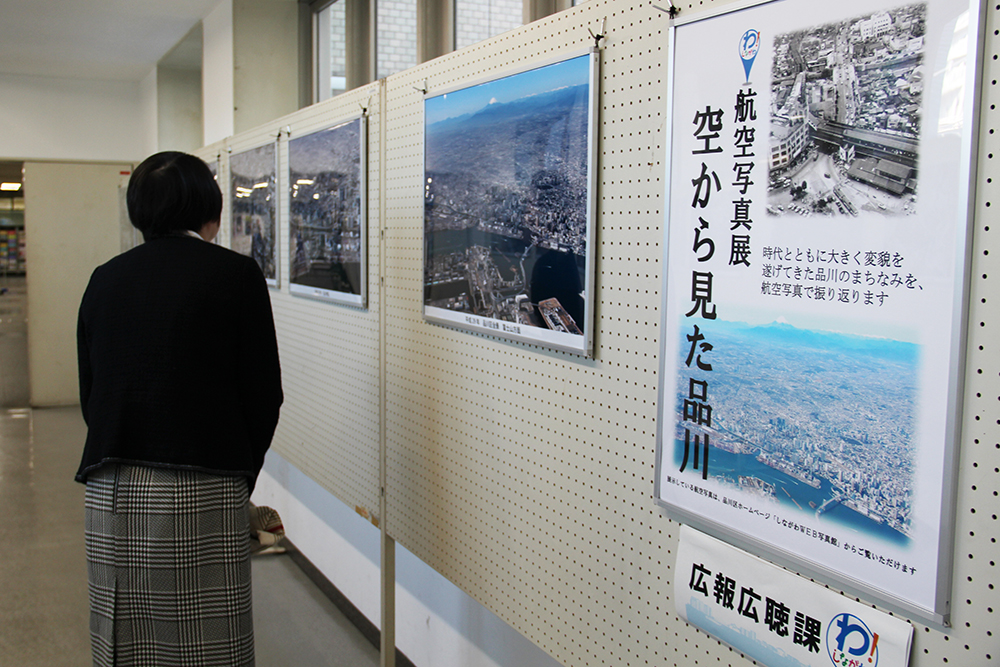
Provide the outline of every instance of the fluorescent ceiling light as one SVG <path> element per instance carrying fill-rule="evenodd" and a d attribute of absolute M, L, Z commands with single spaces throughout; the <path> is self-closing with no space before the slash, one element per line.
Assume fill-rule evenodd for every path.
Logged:
<path fill-rule="evenodd" d="M 5 182 L 0 184 L 0 191 L 19 191 L 21 188 L 21 183 L 15 183 Z"/>

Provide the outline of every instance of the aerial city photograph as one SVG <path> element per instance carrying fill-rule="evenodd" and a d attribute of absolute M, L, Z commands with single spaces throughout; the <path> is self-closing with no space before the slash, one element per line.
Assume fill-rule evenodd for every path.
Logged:
<path fill-rule="evenodd" d="M 363 228 L 361 154 L 361 118 L 338 126 L 289 140 L 290 196 L 290 283 L 357 295 L 361 293 L 362 279 Z"/>
<path fill-rule="evenodd" d="M 266 279 L 276 281 L 276 190 L 276 172 L 275 147 L 272 143 L 247 151 L 233 154 L 230 159 L 230 174 L 232 186 L 231 239 L 231 248 L 237 252 L 252 257 L 259 265 Z"/>
<path fill-rule="evenodd" d="M 687 366 L 691 330 L 682 332 L 678 376 L 675 464 L 682 464 L 686 429 L 709 435 L 710 450 L 708 476 L 764 504 L 780 503 L 786 507 L 895 544 L 908 545 L 911 533 L 919 347 L 912 343 L 797 328 L 781 322 L 760 326 L 717 320 L 700 332 L 710 344 L 711 373 L 700 372 L 696 365 Z M 700 402 L 691 400 L 691 381 L 706 383 Z"/>
<path fill-rule="evenodd" d="M 581 336 L 585 328 L 586 268 L 588 217 L 590 58 L 589 54 L 425 100 L 425 306 L 483 317 L 521 327 L 539 327 Z"/>
<path fill-rule="evenodd" d="M 919 145 L 925 67 L 924 63 L 926 4 L 913 4 L 808 29 L 779 35 L 774 39 L 769 165 L 768 211 L 771 215 L 824 216 L 857 216 L 865 211 L 886 216 L 912 215 L 916 212 Z"/>

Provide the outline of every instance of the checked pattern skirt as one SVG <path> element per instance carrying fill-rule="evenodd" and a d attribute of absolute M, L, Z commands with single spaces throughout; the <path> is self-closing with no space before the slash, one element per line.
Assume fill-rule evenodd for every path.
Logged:
<path fill-rule="evenodd" d="M 94 667 L 254 667 L 254 658 L 248 516 L 248 492 L 245 478 L 212 475 L 193 471 L 122 465 L 106 465 L 88 476 L 86 495 L 86 545 L 90 593 L 90 626 Z"/>

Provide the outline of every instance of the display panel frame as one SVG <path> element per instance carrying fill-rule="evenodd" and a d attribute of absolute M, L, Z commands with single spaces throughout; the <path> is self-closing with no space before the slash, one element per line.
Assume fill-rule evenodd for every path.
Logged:
<path fill-rule="evenodd" d="M 288 143 L 288 188 L 289 200 L 288 249 L 289 255 L 289 291 L 293 295 L 360 308 L 367 308 L 368 237 L 367 198 L 368 194 L 367 169 L 367 115 L 359 114 L 318 130 L 296 137 L 290 137 Z M 358 276 L 352 281 L 347 275 L 346 263 L 330 261 L 330 272 L 339 267 L 345 278 L 343 282 L 357 282 L 357 292 L 336 289 L 334 285 L 309 284 L 297 279 L 312 272 L 296 274 L 297 260 L 296 221 L 295 204 L 302 185 L 309 186 L 313 183 L 303 183 L 303 180 L 314 180 L 324 172 L 318 171 L 305 179 L 295 177 L 299 148 L 306 149 L 305 142 L 336 141 L 338 134 L 343 134 L 356 129 L 358 137 L 355 145 L 358 151 L 356 174 L 351 174 L 356 180 L 356 197 L 351 198 L 357 208 L 354 213 L 357 217 L 358 236 L 357 240 Z M 323 194 L 315 192 L 309 201 L 323 202 Z M 305 261 L 312 263 L 312 258 L 304 257 Z M 309 147 L 314 152 L 318 147 Z M 311 283 L 320 283 L 315 278 Z"/>
<path fill-rule="evenodd" d="M 222 156 L 221 151 L 215 153 L 214 158 L 205 161 L 217 184 L 219 184 L 221 193 L 221 183 L 220 181 L 222 168 Z M 221 234 L 217 234 L 212 240 L 212 242 L 217 245 L 221 245 Z"/>
<path fill-rule="evenodd" d="M 424 243 L 422 273 L 424 277 L 423 316 L 426 321 L 461 330 L 539 346 L 589 357 L 593 356 L 595 271 L 596 261 L 596 161 L 600 58 L 600 50 L 591 48 L 499 73 L 495 76 L 432 93 L 425 93 L 423 157 Z M 539 263 L 536 251 L 541 225 L 532 230 L 512 219 L 508 221 L 524 236 L 532 237 L 530 243 L 523 243 L 499 222 L 494 226 L 498 229 L 488 247 L 477 245 L 467 240 L 475 234 L 491 234 L 482 229 L 484 221 L 459 229 L 450 229 L 447 225 L 463 224 L 453 218 L 474 216 L 454 210 L 454 216 L 433 231 L 429 220 L 438 210 L 437 197 L 446 192 L 435 178 L 439 173 L 428 165 L 438 158 L 435 142 L 430 127 L 440 123 L 430 118 L 452 119 L 443 108 L 448 95 L 461 99 L 465 96 L 487 94 L 497 86 L 521 86 L 520 90 L 535 90 L 499 103 L 494 95 L 488 103 L 460 115 L 467 121 L 475 113 L 485 110 L 500 113 L 505 105 L 516 114 L 515 105 L 537 95 L 547 93 L 556 94 L 567 86 L 546 87 L 550 75 L 559 66 L 572 67 L 566 63 L 586 66 L 586 72 L 573 80 L 587 86 L 585 102 L 573 102 L 573 113 L 586 112 L 585 137 L 572 133 L 569 128 L 570 118 L 565 118 L 564 144 L 573 144 L 574 150 L 585 163 L 586 175 L 568 171 L 551 174 L 540 169 L 532 173 L 539 182 L 547 178 L 564 183 L 568 173 L 576 182 L 574 207 L 567 207 L 579 226 L 579 216 L 584 216 L 584 229 L 568 235 L 570 243 L 562 247 L 554 237 L 542 238 L 544 259 Z M 521 281 L 521 291 L 512 286 L 497 289 L 504 292 L 500 305 L 508 319 L 496 318 L 494 306 L 491 313 L 481 314 L 469 303 L 475 301 L 468 265 L 471 261 L 482 263 L 481 279 L 487 273 L 500 277 L 500 270 L 495 263 L 496 258 L 505 264 L 514 277 L 510 282 Z M 431 290 L 437 291 L 439 298 L 444 281 L 431 278 L 429 272 L 436 258 L 440 267 L 443 258 L 466 271 L 467 278 L 451 282 L 467 284 L 467 291 L 449 299 L 435 298 Z M 465 245 L 458 239 L 458 246 L 465 254 L 465 260 L 455 260 L 455 252 L 449 257 L 435 252 L 437 232 L 459 232 L 466 235 Z M 480 302 L 497 303 L 490 275 L 488 293 L 479 279 Z M 496 202 L 495 212 L 505 207 L 527 208 L 523 192 L 513 197 L 514 203 Z M 497 182 L 498 178 L 491 183 L 484 179 L 480 183 L 490 185 L 493 198 L 504 199 L 507 194 Z M 505 167 L 516 172 L 528 160 L 510 159 Z M 528 156 L 536 161 L 556 162 L 558 157 L 545 154 Z M 553 212 L 542 203 L 532 212 L 536 217 Z M 470 251 L 478 246 L 490 251 L 470 260 Z M 463 178 L 486 171 L 469 166 L 463 172 Z M 517 252 L 504 252 L 499 249 L 506 242 L 517 247 Z M 448 300 L 459 303 L 455 309 L 433 304 Z M 576 282 L 568 287 L 558 285 L 551 277 Z M 531 294 L 549 294 L 554 294 L 532 303 Z M 585 249 L 584 257 L 564 249 L 578 250 L 581 243 Z M 529 261 L 532 266 L 531 290 L 526 265 Z M 562 293 L 571 306 L 564 306 L 556 293 Z M 453 101 L 452 112 L 463 110 Z M 536 191 L 550 184 L 538 182 Z M 542 284 L 547 270 L 550 284 Z M 519 262 L 512 259 L 519 253 L 523 253 Z M 514 180 L 525 181 L 523 173 Z M 546 190 L 558 190 L 554 185 Z M 485 109 L 496 104 L 496 109 Z"/>
<path fill-rule="evenodd" d="M 280 284 L 279 237 L 278 233 L 280 209 L 278 191 L 278 175 L 279 145 L 278 139 L 237 152 L 232 152 L 229 157 L 230 202 L 230 249 L 255 259 L 260 267 L 268 285 L 277 289 Z M 246 212 L 254 220 L 261 231 L 259 237 L 246 233 L 246 220 L 242 218 L 240 210 L 246 206 L 240 199 L 255 199 L 254 205 L 263 197 L 262 209 Z M 238 170 L 244 170 L 252 164 L 253 175 L 239 174 Z"/>
<path fill-rule="evenodd" d="M 213 159 L 205 161 L 207 165 L 215 180 L 218 182 L 220 174 L 220 169 L 221 155 L 217 153 Z"/>
<path fill-rule="evenodd" d="M 879 2 L 874 9 L 870 3 L 846 2 L 820 9 L 802 0 L 769 0 L 740 3 L 687 20 L 678 20 L 671 29 L 668 155 L 670 167 L 667 185 L 667 222 L 665 226 L 664 281 L 660 352 L 659 412 L 656 457 L 655 500 L 669 516 L 794 570 L 913 617 L 944 627 L 949 623 L 954 536 L 952 525 L 956 488 L 955 474 L 960 425 L 967 324 L 966 320 L 976 159 L 983 19 L 983 8 L 977 0 L 959 4 L 935 0 L 920 3 Z M 762 340 L 802 341 L 813 335 L 810 356 L 815 363 L 823 348 L 834 349 L 833 345 L 856 345 L 856 350 L 838 355 L 841 362 L 857 363 L 860 359 L 886 363 L 892 342 L 896 342 L 895 353 L 910 359 L 898 366 L 908 373 L 913 387 L 892 397 L 905 399 L 887 402 L 894 409 L 904 404 L 912 426 L 911 433 L 900 440 L 909 443 L 910 451 L 895 471 L 910 470 L 906 498 L 908 520 L 901 520 L 902 513 L 885 521 L 880 501 L 857 490 L 837 497 L 836 493 L 810 510 L 802 511 L 800 502 L 788 490 L 796 480 L 783 479 L 784 472 L 799 476 L 798 483 L 822 490 L 844 481 L 797 452 L 795 443 L 779 458 L 774 435 L 756 442 L 745 434 L 761 431 L 762 417 L 768 416 L 763 408 L 755 419 L 749 398 L 742 409 L 750 427 L 735 426 L 734 411 L 725 416 L 726 407 L 738 405 L 726 383 L 744 382 L 747 397 L 765 397 L 767 392 L 753 389 L 768 381 L 764 360 L 752 365 L 745 359 L 737 363 L 732 352 L 720 355 L 720 340 L 731 350 L 759 345 Z M 891 27 L 893 14 L 919 5 L 923 7 L 922 40 L 916 41 L 897 40 L 901 46 L 912 50 L 901 62 L 919 53 L 927 65 L 927 81 L 908 78 L 910 71 L 893 83 L 899 91 L 908 86 L 909 102 L 917 89 L 920 96 L 917 139 L 909 142 L 916 154 L 911 183 L 876 182 L 868 161 L 856 168 L 855 163 L 869 158 L 851 151 L 835 151 L 840 158 L 822 154 L 825 147 L 834 143 L 826 131 L 833 123 L 818 123 L 806 133 L 806 145 L 788 164 L 781 162 L 781 151 L 774 153 L 776 136 L 779 150 L 794 133 L 774 130 L 796 114 L 778 113 L 789 109 L 787 101 L 800 95 L 806 110 L 801 116 L 815 122 L 814 102 L 823 104 L 823 92 L 809 87 L 809 77 L 795 78 L 787 97 L 780 98 L 786 55 L 776 37 L 811 48 L 839 32 L 833 27 L 859 19 L 871 23 L 850 25 L 861 38 L 847 50 L 848 38 L 836 43 L 826 53 L 833 93 L 839 93 L 838 84 L 848 83 L 862 90 L 866 74 L 875 70 L 867 63 L 859 80 L 837 80 L 837 76 L 858 76 L 855 46 L 869 38 L 864 31 L 880 31 L 881 14 L 889 14 Z M 920 293 L 930 294 L 924 301 L 910 300 L 909 308 L 921 321 L 900 323 L 887 316 L 863 316 L 857 321 L 878 327 L 884 348 L 878 352 L 877 334 L 871 333 L 866 341 L 850 328 L 855 314 L 847 310 L 821 316 L 815 309 L 761 306 L 765 284 L 771 305 L 786 297 L 783 284 L 779 294 L 772 293 L 776 283 L 790 283 L 794 295 L 794 280 L 753 281 L 763 275 L 767 264 L 775 271 L 774 254 L 768 263 L 758 261 L 757 272 L 740 277 L 724 262 L 711 265 L 710 233 L 720 250 L 734 228 L 751 226 L 730 223 L 757 221 L 749 233 L 747 241 L 761 239 L 772 252 L 782 244 L 770 242 L 784 232 L 801 246 L 833 239 L 845 248 L 867 243 L 874 249 L 890 241 L 903 251 L 895 253 L 901 260 L 910 253 L 924 260 L 930 254 L 935 260 L 913 264 Z M 732 172 L 738 181 L 752 172 L 752 167 L 738 168 L 733 156 L 738 147 L 740 128 L 724 120 L 725 128 L 713 136 L 709 111 L 724 110 L 724 118 L 739 116 L 739 95 L 745 103 L 751 91 L 758 95 L 756 109 L 763 118 L 751 124 L 756 130 L 758 155 L 750 161 L 761 166 L 760 148 L 765 147 L 763 167 L 771 177 L 768 160 L 774 160 L 775 174 L 804 173 L 811 162 L 822 165 L 817 172 L 785 185 L 781 179 L 767 178 L 762 185 L 747 184 L 742 194 L 722 186 Z M 858 183 L 857 192 L 881 190 L 891 194 L 872 196 L 851 216 L 851 194 L 821 203 L 817 198 L 807 198 L 817 190 L 815 178 L 832 178 L 845 184 Z M 858 125 L 840 133 L 841 146 L 857 147 L 875 134 L 848 134 L 870 120 L 860 103 L 848 116 Z M 712 285 L 730 293 L 716 304 L 741 315 L 726 322 L 706 318 L 704 307 L 712 300 Z M 725 88 L 709 85 L 692 86 L 682 64 L 705 62 L 697 56 L 705 52 L 730 55 L 707 60 L 697 75 L 700 82 L 724 80 L 730 84 Z M 795 407 L 787 407 L 784 414 L 770 414 L 770 429 L 798 428 L 801 423 L 824 423 L 826 419 L 798 420 L 790 416 Z M 717 193 L 729 206 L 725 219 L 715 215 L 716 227 L 704 219 L 711 213 L 721 214 L 725 208 L 707 209 L 708 193 Z M 749 33 L 767 27 L 767 42 L 756 32 L 756 48 L 739 51 Z M 830 235 L 816 225 L 816 221 L 829 215 L 842 227 Z M 713 154 L 705 150 L 714 141 L 728 148 L 721 162 L 713 163 Z M 866 526 L 850 513 L 885 522 L 884 535 L 878 535 L 878 526 Z M 764 330 L 765 323 L 798 322 L 799 328 Z M 775 499 L 768 500 L 769 491 L 778 489 L 800 508 L 796 512 L 775 492 Z M 878 163 L 883 177 L 896 177 L 889 155 L 885 165 Z M 813 388 L 800 390 L 807 396 L 829 378 L 816 371 Z M 900 113 L 893 131 L 904 138 L 907 119 Z M 793 255 L 783 262 L 794 277 L 796 244 L 789 243 Z M 840 431 L 845 441 L 871 436 L 874 429 L 857 434 Z M 755 473 L 740 474 L 754 466 L 746 457 L 756 452 L 756 461 L 765 461 Z M 882 303 L 896 298 L 904 302 L 907 292 L 886 292 Z M 736 193 L 746 201 L 750 213 L 733 207 Z M 893 212 L 891 196 L 912 197 Z M 905 218 L 925 226 L 919 231 L 898 224 Z M 933 220 L 955 220 L 955 224 L 942 229 L 929 224 Z M 821 113 L 840 114 L 843 108 L 838 101 Z M 718 479 L 708 480 L 706 467 L 723 472 Z M 698 313 L 691 305 L 702 305 L 702 314 L 693 321 L 688 313 Z M 889 528 L 900 528 L 906 540 L 891 535 Z M 721 418 L 718 404 L 711 404 L 722 387 Z M 812 74 L 813 81 L 823 81 L 825 69 Z M 870 230 L 866 233 L 852 219 L 867 222 Z M 841 216 L 821 210 L 832 203 Z M 786 100 L 780 108 L 772 105 L 772 97 Z M 729 442 L 720 450 L 710 438 Z M 841 518 L 827 517 L 843 505 Z M 791 360 L 779 356 L 771 360 L 777 365 Z M 816 459 L 830 452 L 817 448 Z M 718 374 L 728 366 L 740 371 Z M 809 447 L 808 439 L 800 435 L 798 441 Z M 833 245 L 816 245 L 826 253 Z M 880 149 L 901 144 L 887 141 Z M 782 311 L 788 318 L 770 319 Z M 698 457 L 704 457 L 701 469 L 696 469 Z M 846 62 L 853 74 L 837 74 L 837 69 L 847 73 Z M 801 326 L 808 322 L 825 324 L 813 327 Z M 786 210 L 782 196 L 791 196 Z M 819 346 L 820 335 L 831 334 Z M 713 357 L 721 368 L 711 368 Z M 711 180 L 723 172 L 722 181 Z M 830 393 L 842 401 L 844 394 Z M 694 330 L 690 324 L 706 325 Z M 873 59 L 884 56 L 872 51 Z M 735 442 L 741 437 L 748 446 Z M 770 77 L 762 70 L 772 68 Z M 911 29 L 916 23 L 907 17 Z M 921 237 L 926 229 L 934 233 Z M 823 150 L 817 147 L 822 136 Z M 735 482 L 726 478 L 731 472 Z M 829 549 L 831 539 L 836 548 Z"/>

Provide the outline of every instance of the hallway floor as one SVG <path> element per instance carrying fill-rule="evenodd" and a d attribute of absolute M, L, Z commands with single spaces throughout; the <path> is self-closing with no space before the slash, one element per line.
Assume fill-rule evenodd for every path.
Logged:
<path fill-rule="evenodd" d="M 73 481 L 87 430 L 78 407 L 35 409 L 8 406 L 27 403 L 27 355 L 23 316 L 23 288 L 0 295 L 0 400 L 0 410 L 0 503 L 5 515 L 0 525 L 0 543 L 6 550 L 0 570 L 0 589 L 4 597 L 0 612 L 0 663 L 29 667 L 85 667 L 92 664 L 90 654 L 87 576 L 84 546 L 84 486 Z M 259 555 L 252 560 L 257 667 L 365 667 L 379 665 L 379 653 L 287 555 Z"/>
<path fill-rule="evenodd" d="M 0 655 L 11 658 L 18 667 L 84 667 L 91 664 L 88 622 L 87 575 L 84 548 L 83 519 L 84 486 L 72 481 L 86 431 L 78 407 L 35 410 L 12 408 L 0 410 L 0 505 L 5 509 L 5 520 L 0 523 L 0 542 L 6 550 L 0 570 L 0 587 L 5 597 L 0 609 Z M 307 577 L 288 555 L 259 555 L 252 560 L 257 667 L 363 667 L 379 665 L 379 653 Z"/>

